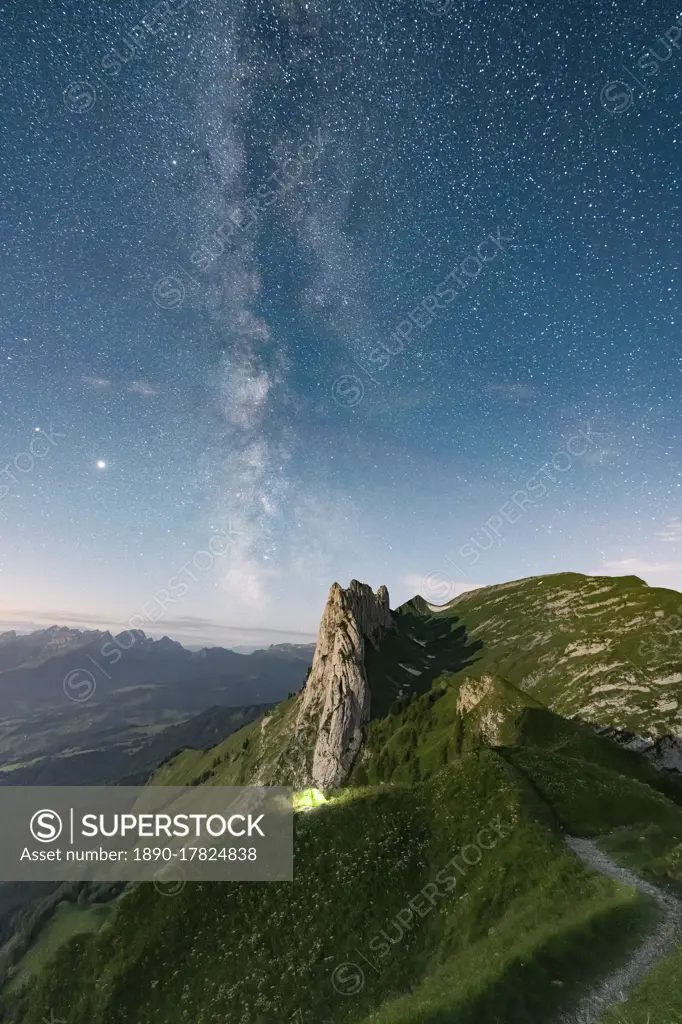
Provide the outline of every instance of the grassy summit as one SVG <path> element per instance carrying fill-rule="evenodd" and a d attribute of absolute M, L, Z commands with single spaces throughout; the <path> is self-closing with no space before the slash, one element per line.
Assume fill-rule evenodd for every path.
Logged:
<path fill-rule="evenodd" d="M 682 733 L 682 595 L 674 591 L 649 587 L 637 577 L 587 577 L 572 572 L 515 581 L 466 593 L 437 613 L 437 619 L 447 620 L 453 629 L 464 628 L 471 644 L 482 644 L 474 671 L 500 675 L 563 715 L 579 715 L 591 721 L 609 723 L 641 733 Z"/>

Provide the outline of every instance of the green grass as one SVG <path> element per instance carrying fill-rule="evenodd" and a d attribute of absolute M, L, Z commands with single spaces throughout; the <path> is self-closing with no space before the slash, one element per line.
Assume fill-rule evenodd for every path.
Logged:
<path fill-rule="evenodd" d="M 565 829 L 577 835 L 596 836 L 626 825 L 644 826 L 656 822 L 673 837 L 682 840 L 682 808 L 639 780 L 590 762 L 544 751 L 525 748 L 504 750 L 509 761 L 531 781 L 544 800 L 553 807 Z"/>
<path fill-rule="evenodd" d="M 682 898 L 682 832 L 677 821 L 670 826 L 659 821 L 649 821 L 617 828 L 611 833 L 600 838 L 599 844 L 614 860 L 638 874 L 645 876 L 655 884 L 663 884 Z"/>
<path fill-rule="evenodd" d="M 585 989 L 595 976 L 595 957 L 597 953 L 600 972 L 616 965 L 636 944 L 643 929 L 655 926 L 650 912 L 637 897 L 611 898 L 597 894 L 571 908 L 554 888 L 548 890 L 545 923 L 535 925 L 522 914 L 504 916 L 490 937 L 470 944 L 457 958 L 442 965 L 411 994 L 389 1001 L 379 1012 L 364 1019 L 381 1024 L 472 1024 L 502 1021 L 508 1022 L 546 1021 L 552 1018 L 562 1004 L 570 1004 L 572 995 Z M 558 913 L 562 916 L 560 928 L 551 918 Z M 540 906 L 527 908 L 538 915 L 543 911 Z"/>
<path fill-rule="evenodd" d="M 467 674 L 490 674 L 503 677 L 564 716 L 581 715 L 589 720 L 624 727 L 643 734 L 682 733 L 682 683 L 673 678 L 682 671 L 682 595 L 675 591 L 647 586 L 639 577 L 589 577 L 576 573 L 558 573 L 475 590 L 463 595 L 430 620 L 428 610 L 420 612 L 425 621 L 465 632 L 468 645 L 480 645 L 472 664 L 466 668 Z M 662 696 L 675 704 L 667 709 L 660 706 Z M 410 605 L 410 614 L 418 617 L 419 612 Z M 657 680 L 670 680 L 661 687 Z"/>
<path fill-rule="evenodd" d="M 295 882 L 266 884 L 189 884 L 177 896 L 163 897 L 150 885 L 138 885 L 122 896 L 114 923 L 98 934 L 67 941 L 23 997 L 5 998 L 3 1021 L 38 1024 L 49 1008 L 73 1024 L 190 1024 L 277 1024 L 300 1012 L 303 1020 L 336 1024 L 359 1022 L 472 1021 L 543 1022 L 560 1006 L 577 998 L 610 960 L 624 954 L 651 923 L 651 905 L 619 884 L 587 871 L 565 847 L 549 825 L 532 790 L 499 755 L 483 749 L 463 756 L 428 782 L 408 787 L 388 785 L 345 791 L 328 804 L 296 817 Z M 333 971 L 346 961 L 365 967 L 365 985 L 355 996 L 339 995 L 332 983 Z M 478 858 L 470 852 L 457 870 L 450 862 L 498 816 L 506 833 Z M 400 938 L 398 916 L 429 882 L 440 892 L 431 911 L 413 917 Z"/>
<path fill-rule="evenodd" d="M 85 908 L 69 902 L 62 902 L 57 907 L 52 917 L 14 969 L 8 987 L 8 992 L 17 992 L 38 975 L 62 944 L 66 942 L 74 936 L 97 932 L 115 913 L 115 904 L 96 904 Z"/>
<path fill-rule="evenodd" d="M 293 728 L 297 712 L 296 698 L 290 698 L 280 704 L 268 714 L 248 724 L 208 751 L 185 750 L 163 764 L 150 780 L 152 785 L 186 785 L 197 784 L 196 780 L 201 780 L 201 784 L 229 786 L 250 784 L 257 776 L 263 785 L 291 784 L 292 774 L 299 770 L 309 751 L 296 741 Z"/>

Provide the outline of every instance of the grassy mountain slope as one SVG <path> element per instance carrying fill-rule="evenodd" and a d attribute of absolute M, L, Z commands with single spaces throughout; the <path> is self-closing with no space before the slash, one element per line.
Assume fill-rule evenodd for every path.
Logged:
<path fill-rule="evenodd" d="M 562 715 L 580 715 L 590 721 L 613 724 L 643 734 L 682 733 L 682 595 L 674 591 L 649 587 L 637 577 L 588 577 L 573 573 L 562 573 L 511 582 L 466 593 L 436 613 L 436 621 L 448 621 L 453 631 L 465 630 L 470 647 L 480 645 L 471 672 L 492 674 L 504 677 Z"/>
<path fill-rule="evenodd" d="M 359 782 L 420 781 L 463 752 L 485 743 L 510 754 L 515 750 L 532 750 L 537 757 L 547 757 L 554 761 L 575 760 L 582 764 L 592 764 L 640 782 L 682 804 L 682 782 L 655 769 L 642 757 L 597 734 L 588 725 L 561 717 L 538 703 L 535 699 L 504 680 L 488 676 L 473 679 L 445 673 L 439 677 L 427 693 L 397 700 L 392 714 L 372 723 L 364 749 L 351 777 Z"/>
<path fill-rule="evenodd" d="M 623 854 L 674 886 L 674 851 L 682 839 L 682 802 L 674 784 L 642 759 L 577 723 L 561 719 L 505 680 L 443 676 L 425 694 L 401 698 L 393 713 L 373 721 L 365 752 L 349 788 L 338 791 L 328 804 L 296 819 L 295 883 L 188 885 L 174 897 L 161 896 L 151 885 L 137 886 L 120 898 L 116 916 L 95 935 L 78 936 L 65 943 L 30 987 L 5 993 L 4 1019 L 19 1024 L 38 1024 L 48 1007 L 71 1023 L 126 1022 L 274 1024 L 286 1020 L 397 1024 L 457 1021 L 548 1021 L 631 948 L 655 913 L 646 900 L 617 883 L 588 872 L 561 843 L 562 830 L 617 839 Z M 200 781 L 210 784 L 243 782 L 265 770 L 282 771 L 295 704 L 293 697 L 262 722 L 252 723 L 209 752 L 186 751 L 162 766 L 153 781 L 158 784 L 193 784 L 207 769 L 215 774 Z M 623 838 L 654 829 L 658 843 L 637 848 Z M 489 828 L 497 819 L 503 833 L 491 845 Z M 362 986 L 350 995 L 336 988 L 357 984 L 362 970 Z"/>
<path fill-rule="evenodd" d="M 38 1024 L 49 1008 L 72 1024 L 114 1024 L 122 1022 L 275 1024 L 282 1021 L 381 1022 L 493 1021 L 542 1021 L 572 999 L 611 961 L 630 949 L 654 912 L 646 901 L 619 884 L 590 873 L 565 850 L 553 828 L 547 809 L 526 782 L 496 752 L 483 749 L 463 755 L 422 784 L 349 789 L 316 811 L 297 817 L 294 883 L 188 885 L 174 897 L 163 897 L 150 885 L 139 885 L 123 896 L 115 920 L 93 936 L 78 936 L 66 944 L 23 996 L 6 999 L 3 1019 Z"/>
<path fill-rule="evenodd" d="M 682 892 L 682 781 L 654 769 L 643 757 L 595 734 L 589 726 L 557 716 L 507 682 L 489 677 L 473 680 L 443 674 L 428 693 L 404 701 L 392 714 L 372 724 L 364 751 L 351 776 L 352 783 L 405 784 L 427 778 L 459 756 L 489 743 L 532 787 L 543 803 L 550 808 L 554 824 L 564 832 L 587 837 L 602 837 L 604 848 L 625 865 Z"/>
<path fill-rule="evenodd" d="M 670 625 L 682 595 L 649 587 L 635 577 L 595 578 L 566 573 L 518 581 L 465 594 L 435 614 L 423 599 L 417 597 L 394 612 L 395 629 L 385 637 L 378 651 L 368 644 L 364 661 L 370 688 L 372 719 L 381 720 L 404 699 L 426 693 L 445 672 L 457 685 L 491 677 L 515 687 L 515 700 L 520 706 L 547 706 L 561 714 L 652 733 L 682 731 L 682 713 L 678 709 L 678 697 L 682 703 L 682 653 L 676 658 Z M 297 708 L 294 699 L 279 705 L 275 713 L 208 757 L 187 756 L 193 762 L 193 779 L 212 771 L 216 783 L 258 781 L 267 784 L 291 782 L 300 763 L 300 742 L 293 737 Z M 489 707 L 487 723 L 487 740 L 499 743 L 491 724 L 500 711 Z M 181 764 L 179 776 L 170 769 L 162 777 L 162 784 L 174 784 L 184 771 Z M 236 760 L 237 744 L 247 741 L 248 750 Z M 226 760 L 226 765 L 212 766 L 216 755 Z M 499 686 L 490 700 L 499 699 Z"/>
<path fill-rule="evenodd" d="M 292 697 L 278 705 L 270 713 L 241 729 L 209 751 L 185 750 L 162 766 L 150 780 L 153 785 L 193 785 L 197 784 L 230 785 L 260 784 L 265 785 L 291 785 L 292 776 L 300 765 L 300 751 L 295 740 L 294 725 L 297 712 L 297 700 Z"/>
<path fill-rule="evenodd" d="M 320 1024 L 548 1023 L 635 946 L 657 911 L 644 896 L 587 870 L 561 840 L 566 833 L 595 838 L 616 860 L 674 890 L 682 891 L 682 783 L 580 722 L 555 713 L 581 714 L 638 728 L 671 728 L 675 713 L 660 717 L 658 687 L 673 692 L 661 673 L 674 673 L 670 654 L 647 666 L 649 689 L 635 688 L 621 675 L 617 690 L 598 690 L 615 663 L 645 641 L 647 624 L 668 591 L 652 591 L 638 580 L 598 580 L 565 574 L 475 591 L 436 613 L 418 598 L 394 612 L 395 630 L 364 658 L 373 709 L 367 737 L 347 785 L 314 811 L 296 817 L 294 883 L 189 885 L 170 898 L 148 885 L 135 885 L 119 899 L 116 911 L 96 934 L 71 937 L 26 987 L 3 992 L 2 1019 L 15 1024 L 36 1024 L 51 1012 L 73 1024 L 147 1024 L 151 1019 L 162 1024 L 274 1024 L 290 1020 Z M 164 763 L 150 782 L 157 785 L 291 784 L 314 737 L 295 737 L 299 698 L 294 696 L 208 751 L 185 750 Z M 491 845 L 479 839 L 497 821 L 500 833 Z M 581 614 L 562 613 L 574 601 Z"/>

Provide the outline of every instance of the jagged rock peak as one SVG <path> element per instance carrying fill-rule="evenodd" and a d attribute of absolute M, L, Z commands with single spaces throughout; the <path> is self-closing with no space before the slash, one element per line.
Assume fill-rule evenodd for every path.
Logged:
<path fill-rule="evenodd" d="M 348 588 L 344 590 L 337 582 L 331 586 L 320 626 L 320 635 L 325 627 L 325 619 L 329 619 L 336 624 L 340 613 L 352 616 L 355 620 L 359 633 L 372 642 L 376 648 L 384 631 L 393 627 L 389 603 L 389 595 L 386 585 L 380 586 L 375 595 L 370 586 L 352 579 Z"/>
<path fill-rule="evenodd" d="M 383 636 L 393 625 L 387 588 L 383 585 L 374 593 L 369 585 L 352 580 L 347 590 L 336 583 L 331 586 L 320 625 L 316 650 L 297 719 L 297 730 L 301 733 L 316 730 L 311 779 L 313 786 L 323 789 L 339 786 L 347 775 L 360 748 L 369 717 L 370 697 L 364 666 L 365 641 L 369 640 L 377 649 Z"/>

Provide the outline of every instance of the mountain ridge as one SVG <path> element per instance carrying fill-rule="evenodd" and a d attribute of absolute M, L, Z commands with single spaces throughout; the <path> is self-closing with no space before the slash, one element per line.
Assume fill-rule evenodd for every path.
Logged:
<path fill-rule="evenodd" d="M 595 692 L 632 694 L 628 671 L 613 676 L 612 654 L 622 646 L 639 648 L 658 619 L 656 612 L 661 593 L 635 577 L 588 577 L 575 573 L 558 573 L 472 590 L 434 612 L 419 595 L 402 604 L 383 620 L 380 642 L 363 644 L 361 657 L 359 641 L 349 643 L 349 633 L 343 624 L 344 600 L 352 604 L 358 587 L 368 600 L 372 588 L 356 583 L 346 591 L 334 583 L 321 619 L 318 665 L 326 664 L 292 699 L 278 706 L 254 733 L 240 778 L 242 783 L 252 769 L 259 784 L 292 784 L 297 787 L 339 785 L 352 773 L 355 758 L 360 754 L 371 720 L 384 717 L 392 707 L 427 693 L 443 678 L 465 694 L 487 680 L 494 680 L 493 694 L 503 685 L 530 701 L 566 717 L 582 719 L 590 726 L 651 732 L 652 717 L 637 688 L 631 707 L 620 701 L 615 714 L 608 700 L 602 706 L 602 714 L 594 713 Z M 676 694 L 667 716 L 656 706 L 654 737 L 676 736 L 682 722 L 682 687 L 666 686 L 665 695 Z M 647 595 L 649 619 L 629 613 L 619 619 L 619 607 L 637 607 L 640 595 Z M 343 682 L 347 664 L 328 655 L 337 641 L 353 672 L 353 682 Z M 320 743 L 332 768 L 329 775 L 315 769 L 315 753 Z M 320 722 L 335 713 L 343 723 L 330 745 L 330 727 Z M 490 708 L 487 741 L 494 744 L 497 709 Z M 642 669 L 655 678 L 661 664 L 642 661 Z M 682 601 L 682 594 L 662 591 L 668 603 Z M 604 608 L 611 621 L 611 636 L 605 635 Z M 607 674 L 613 690 L 599 690 Z M 364 636 L 355 623 L 350 635 Z M 588 682 L 593 676 L 600 680 L 593 689 Z M 382 587 L 382 603 L 388 601 L 388 592 Z"/>
<path fill-rule="evenodd" d="M 674 643 L 651 645 L 652 631 L 677 640 L 673 607 L 682 595 L 663 596 L 633 581 L 554 574 L 469 592 L 436 612 L 417 597 L 390 611 L 386 588 L 375 594 L 367 585 L 333 586 L 321 620 L 316 660 L 305 682 L 286 699 L 209 750 L 184 750 L 166 760 L 149 780 L 151 785 L 291 785 L 299 789 L 324 781 L 326 798 L 301 804 L 315 809 L 295 815 L 295 871 L 292 883 L 188 885 L 168 899 L 145 885 L 132 886 L 118 901 L 105 928 L 58 944 L 53 959 L 33 978 L 22 956 L 11 960 L 1 1008 L 9 1024 L 38 1024 L 48 1007 L 74 1024 L 223 1022 L 274 1024 L 290 1019 L 323 1020 L 328 1024 L 439 1024 L 456 1018 L 462 1024 L 546 1024 L 579 1019 L 581 1005 L 645 947 L 662 920 L 652 889 L 682 896 L 682 780 L 608 734 L 625 719 L 644 729 L 677 726 L 681 691 L 675 678 L 678 655 Z M 623 995 L 665 1014 L 675 1005 L 675 955 L 664 961 L 662 948 L 655 963 L 663 994 L 651 993 L 648 974 L 630 972 Z M 638 889 L 590 870 L 575 854 L 588 847 L 644 882 Z M 635 690 L 623 667 L 633 654 L 649 688 Z M 661 712 L 659 693 L 675 694 L 675 706 Z M 496 821 L 500 839 L 478 842 Z M 316 754 L 321 751 L 328 774 L 316 774 Z M 434 902 L 424 911 L 423 897 L 435 891 Z M 608 673 L 615 690 L 600 690 Z M 598 699 L 615 691 L 619 702 Z"/>

